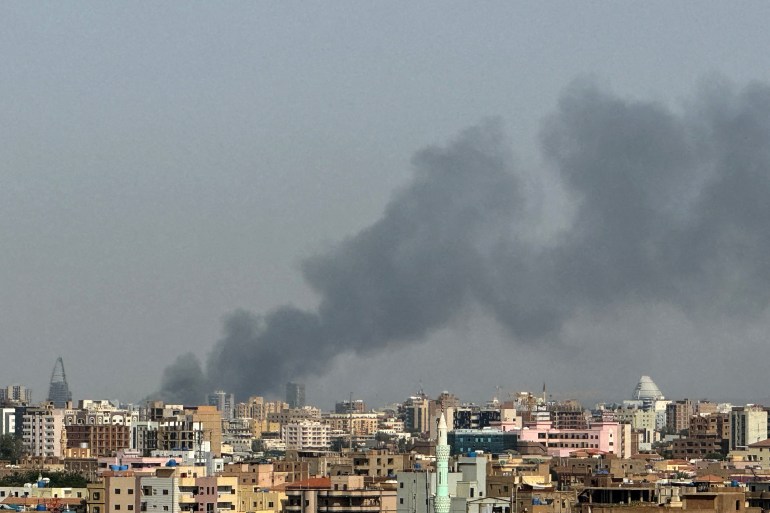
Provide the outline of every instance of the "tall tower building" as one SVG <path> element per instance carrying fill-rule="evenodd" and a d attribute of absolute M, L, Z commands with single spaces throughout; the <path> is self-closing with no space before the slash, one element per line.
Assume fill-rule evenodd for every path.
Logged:
<path fill-rule="evenodd" d="M 449 513 L 451 502 L 448 490 L 448 468 L 450 449 L 447 440 L 447 426 L 446 419 L 443 412 L 438 421 L 437 433 L 438 432 L 436 451 L 436 471 L 437 475 L 436 494 L 434 502 L 434 513 Z"/>
<path fill-rule="evenodd" d="M 48 396 L 48 401 L 53 402 L 56 408 L 62 408 L 66 407 L 67 403 L 72 400 L 72 395 L 67 382 L 62 357 L 59 357 L 56 361 L 51 377 Z"/>
<path fill-rule="evenodd" d="M 288 382 L 286 385 L 286 401 L 292 409 L 304 407 L 306 403 L 305 396 L 305 384 L 301 383 Z"/>

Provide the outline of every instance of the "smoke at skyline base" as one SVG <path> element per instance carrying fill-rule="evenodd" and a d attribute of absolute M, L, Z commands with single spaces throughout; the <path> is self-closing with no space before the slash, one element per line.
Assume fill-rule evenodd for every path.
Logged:
<path fill-rule="evenodd" d="M 303 261 L 303 277 L 320 299 L 315 312 L 284 305 L 262 316 L 243 311 L 233 313 L 225 320 L 224 335 L 209 355 L 204 372 L 194 355 L 184 355 L 165 370 L 160 397 L 181 402 L 198 402 L 204 388 L 223 388 L 241 397 L 278 392 L 286 381 L 324 373 L 338 354 L 373 354 L 419 342 L 471 307 L 480 307 L 505 328 L 514 343 L 557 343 L 562 325 L 579 311 L 592 311 L 619 304 L 669 304 L 693 319 L 759 315 L 769 306 L 770 290 L 770 88 L 755 83 L 737 92 L 727 84 L 711 84 L 677 112 L 658 103 L 625 100 L 589 83 L 578 82 L 565 89 L 555 113 L 546 119 L 540 137 L 545 164 L 558 178 L 572 212 L 569 222 L 544 240 L 538 237 L 544 212 L 564 205 L 542 203 L 537 199 L 551 196 L 532 193 L 527 176 L 514 162 L 500 122 L 490 120 L 463 132 L 446 147 L 428 147 L 414 156 L 412 182 L 394 194 L 380 219 L 330 250 Z"/>

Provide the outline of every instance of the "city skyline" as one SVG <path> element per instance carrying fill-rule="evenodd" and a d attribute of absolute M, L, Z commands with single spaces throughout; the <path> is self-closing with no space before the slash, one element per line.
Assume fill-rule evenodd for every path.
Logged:
<path fill-rule="evenodd" d="M 637 375 L 650 374 L 669 397 L 708 396 L 760 400 L 768 395 L 760 377 L 768 330 L 765 193 L 770 175 L 763 146 L 768 132 L 767 4 L 749 1 L 739 12 L 729 6 L 563 4 L 490 6 L 488 11 L 458 4 L 391 7 L 343 3 L 331 6 L 238 4 L 227 10 L 179 5 L 0 5 L 0 40 L 8 70 L 0 81 L 0 154 L 4 155 L 0 193 L 0 335 L 8 355 L 0 369 L 7 383 L 22 383 L 43 398 L 51 363 L 59 354 L 67 361 L 68 383 L 75 396 L 98 387 L 104 395 L 137 401 L 158 391 L 165 368 L 188 351 L 190 377 L 198 359 L 214 381 L 241 361 L 263 376 L 233 373 L 233 383 L 212 383 L 204 393 L 231 387 L 280 390 L 288 380 L 307 383 L 309 400 L 334 402 L 353 392 L 374 404 L 400 400 L 423 384 L 426 390 L 461 389 L 478 400 L 501 386 L 536 388 L 544 379 L 554 391 L 589 398 L 608 389 L 632 388 Z M 266 356 L 223 358 L 259 338 L 275 311 L 307 323 L 312 343 L 266 345 Z M 471 149 L 503 165 L 486 169 L 493 182 L 441 179 Z M 484 205 L 482 228 L 470 226 L 429 246 L 430 235 L 449 233 L 436 212 Z M 453 201 L 431 208 L 419 189 L 422 178 Z M 391 247 L 418 258 L 375 259 Z M 498 191 L 511 191 L 499 206 L 485 200 Z M 403 237 L 403 226 L 423 229 L 424 236 Z M 417 216 L 394 223 L 412 205 Z M 356 268 L 394 271 L 356 275 Z M 369 282 L 384 299 L 365 295 Z"/>

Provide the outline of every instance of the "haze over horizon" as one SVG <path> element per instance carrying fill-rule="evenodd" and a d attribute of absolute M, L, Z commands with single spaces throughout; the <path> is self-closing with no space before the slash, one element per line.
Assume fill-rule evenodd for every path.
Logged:
<path fill-rule="evenodd" d="M 0 77 L 0 335 L 7 356 L 0 365 L 1 385 L 23 383 L 43 400 L 54 361 L 61 354 L 74 397 L 140 399 L 158 389 L 164 368 L 189 351 L 216 374 L 240 362 L 248 366 L 215 383 L 256 393 L 287 377 L 307 383 L 309 401 L 327 407 L 352 392 L 374 406 L 406 398 L 422 385 L 429 394 L 446 389 L 476 402 L 502 391 L 539 390 L 545 380 L 553 394 L 586 401 L 627 399 L 641 374 L 650 375 L 667 397 L 759 400 L 769 396 L 760 379 L 768 329 L 770 217 L 770 70 L 766 59 L 768 5 L 751 1 L 736 9 L 692 3 L 488 5 L 486 10 L 463 4 L 233 4 L 231 9 L 142 2 L 129 4 L 0 4 L 0 44 L 6 68 Z M 258 339 L 266 316 L 280 307 L 324 335 L 322 346 L 293 345 L 295 358 L 248 378 L 259 357 L 233 358 L 240 343 Z M 479 218 L 460 227 L 475 204 Z M 382 255 L 393 248 L 409 258 Z M 380 298 L 364 294 L 372 283 Z"/>

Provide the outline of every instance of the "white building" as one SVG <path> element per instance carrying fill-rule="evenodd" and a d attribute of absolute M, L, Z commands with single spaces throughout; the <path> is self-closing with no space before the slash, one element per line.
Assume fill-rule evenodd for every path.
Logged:
<path fill-rule="evenodd" d="M 16 408 L 0 408 L 0 435 L 14 434 L 16 429 Z"/>
<path fill-rule="evenodd" d="M 753 405 L 748 405 L 743 407 L 735 407 L 731 412 L 731 425 L 730 450 L 740 447 L 744 447 L 757 442 L 768 438 L 767 424 L 768 414 L 762 407 Z"/>
<path fill-rule="evenodd" d="M 22 417 L 22 440 L 26 452 L 33 456 L 58 457 L 62 455 L 62 437 L 64 429 L 64 410 L 55 408 L 50 403 L 45 406 L 28 408 Z"/>
<path fill-rule="evenodd" d="M 486 490 L 486 468 L 488 460 L 485 454 L 471 457 L 459 457 L 457 463 L 458 471 L 449 471 L 447 477 L 448 492 L 451 499 L 450 513 L 464 513 L 468 511 L 468 503 L 477 499 L 484 499 Z M 397 474 L 398 487 L 397 492 L 397 513 L 434 513 L 434 499 L 436 494 L 437 474 L 433 472 L 428 472 L 419 469 L 412 471 L 404 471 Z"/>
<path fill-rule="evenodd" d="M 317 421 L 301 421 L 283 425 L 282 430 L 282 439 L 286 445 L 286 450 L 328 449 L 330 446 L 330 427 Z"/>

